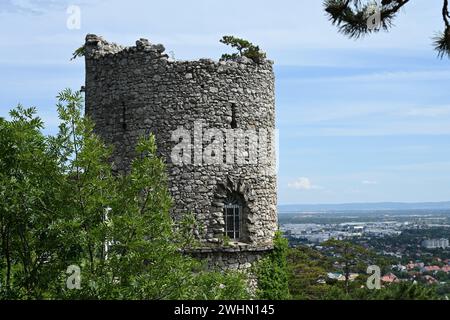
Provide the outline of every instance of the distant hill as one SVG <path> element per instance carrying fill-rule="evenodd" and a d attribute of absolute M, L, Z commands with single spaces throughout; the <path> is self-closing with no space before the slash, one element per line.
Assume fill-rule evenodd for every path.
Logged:
<path fill-rule="evenodd" d="M 359 210 L 357 211 L 371 210 L 375 211 L 380 210 L 441 210 L 450 209 L 450 201 L 446 202 L 431 202 L 413 203 L 391 202 L 369 203 L 355 203 L 333 204 L 303 204 L 283 205 L 279 205 L 278 208 L 279 213 L 301 212 L 310 211 L 346 211 Z"/>

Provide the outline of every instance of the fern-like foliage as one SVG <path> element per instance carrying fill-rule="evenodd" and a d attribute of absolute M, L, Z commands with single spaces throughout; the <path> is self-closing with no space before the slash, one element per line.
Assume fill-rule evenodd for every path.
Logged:
<path fill-rule="evenodd" d="M 84 45 L 75 50 L 71 59 L 72 60 L 74 60 L 79 57 L 85 56 L 85 47 Z"/>

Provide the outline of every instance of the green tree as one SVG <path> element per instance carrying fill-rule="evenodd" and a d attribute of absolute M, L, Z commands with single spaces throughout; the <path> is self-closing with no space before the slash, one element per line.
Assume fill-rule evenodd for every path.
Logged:
<path fill-rule="evenodd" d="M 439 299 L 439 298 L 436 292 L 436 288 L 432 286 L 427 287 L 422 285 L 417 284 L 408 282 L 402 282 L 397 284 L 392 284 L 380 290 L 375 290 L 374 294 L 373 299 L 380 300 L 435 300 Z"/>
<path fill-rule="evenodd" d="M 323 299 L 326 294 L 331 290 L 330 286 L 325 283 L 327 276 L 327 270 L 331 270 L 332 265 L 328 258 L 318 251 L 305 246 L 299 246 L 289 250 L 288 259 L 289 281 L 289 290 L 293 299 L 300 300 L 316 300 Z"/>
<path fill-rule="evenodd" d="M 377 1 L 349 0 L 325 0 L 324 3 L 325 10 L 332 24 L 337 26 L 340 32 L 352 38 L 358 38 L 367 34 L 380 31 L 380 29 L 387 30 L 392 26 L 395 19 L 400 10 L 410 2 L 409 0 L 381 0 L 381 8 L 377 8 Z M 450 56 L 450 16 L 448 6 L 448 0 L 442 0 L 441 14 L 444 25 L 444 31 L 434 38 L 434 45 L 439 57 Z M 379 28 L 373 26 L 369 27 L 373 19 L 376 19 L 377 13 L 379 18 Z"/>
<path fill-rule="evenodd" d="M 242 39 L 232 36 L 225 36 L 219 41 L 222 43 L 230 46 L 238 51 L 237 53 L 229 54 L 223 54 L 222 57 L 223 60 L 234 60 L 240 57 L 245 57 L 250 59 L 256 63 L 262 63 L 266 57 L 266 54 L 260 50 L 259 46 L 257 46 L 246 40 Z"/>
<path fill-rule="evenodd" d="M 270 254 L 256 263 L 255 272 L 258 284 L 257 295 L 259 299 L 276 300 L 283 300 L 290 299 L 288 280 L 288 268 L 287 264 L 288 244 L 287 239 L 283 238 L 281 232 L 277 231 L 274 238 L 274 247 Z"/>
<path fill-rule="evenodd" d="M 43 297 L 45 291 L 49 282 L 55 275 L 52 265 L 48 263 L 56 253 L 57 245 L 54 241 L 54 234 L 47 227 L 59 216 L 63 198 L 59 188 L 64 183 L 56 157 L 46 142 L 46 138 L 40 131 L 43 126 L 42 120 L 34 116 L 35 108 L 26 109 L 20 106 L 10 112 L 11 121 L 0 120 L 0 233 L 1 245 L 0 266 L 1 296 L 9 298 Z"/>
<path fill-rule="evenodd" d="M 109 160 L 112 151 L 93 132 L 93 123 L 82 115 L 83 101 L 81 93 L 65 90 L 59 95 L 57 108 L 61 122 L 58 135 L 48 138 L 41 133 L 43 123 L 35 114 L 35 109 L 16 108 L 11 113 L 11 120 L 0 119 L 0 222 L 1 250 L 0 267 L 1 283 L 0 292 L 2 298 L 17 299 L 179 299 L 231 299 L 249 297 L 245 274 L 212 272 L 204 268 L 202 263 L 182 253 L 180 249 L 191 244 L 184 236 L 192 221 L 181 221 L 177 226 L 168 214 L 172 201 L 168 192 L 164 161 L 156 155 L 154 136 L 141 137 L 135 150 L 140 156 L 133 160 L 129 174 L 113 175 L 113 165 Z M 66 288 L 67 268 L 74 265 L 81 269 L 81 286 L 80 290 Z"/>
<path fill-rule="evenodd" d="M 345 287 L 345 291 L 348 295 L 350 291 L 350 273 L 355 272 L 365 272 L 370 262 L 374 257 L 373 253 L 361 246 L 352 243 L 347 241 L 343 241 L 331 239 L 323 243 L 323 246 L 329 248 L 332 253 L 332 257 L 339 265 L 342 270 L 345 277 L 344 285 Z"/>

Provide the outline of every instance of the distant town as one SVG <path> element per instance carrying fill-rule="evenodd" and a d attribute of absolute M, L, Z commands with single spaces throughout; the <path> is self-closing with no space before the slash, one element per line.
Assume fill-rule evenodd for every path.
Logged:
<path fill-rule="evenodd" d="M 443 208 L 431 209 L 407 209 L 397 208 L 393 209 L 339 210 L 332 211 L 328 208 L 315 211 L 310 210 L 296 212 L 290 208 L 284 211 L 280 208 L 279 220 L 280 226 L 291 247 L 306 246 L 326 254 L 326 248 L 322 244 L 331 239 L 348 241 L 362 246 L 387 259 L 390 263 L 383 271 L 381 280 L 384 285 L 395 282 L 408 281 L 437 286 L 443 295 L 450 296 L 450 209 Z M 339 281 L 345 281 L 343 273 L 333 269 L 328 272 L 328 278 Z M 353 281 L 362 275 L 353 272 L 348 280 Z"/>

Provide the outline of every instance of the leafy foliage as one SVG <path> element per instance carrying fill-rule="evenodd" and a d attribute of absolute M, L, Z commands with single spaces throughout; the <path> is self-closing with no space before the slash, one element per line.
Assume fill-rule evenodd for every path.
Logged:
<path fill-rule="evenodd" d="M 42 296 L 47 287 L 44 283 L 48 283 L 49 278 L 54 274 L 52 266 L 46 263 L 57 250 L 56 244 L 52 241 L 56 235 L 48 227 L 60 213 L 59 209 L 62 201 L 59 187 L 63 182 L 59 174 L 55 156 L 48 148 L 45 138 L 40 132 L 43 126 L 42 120 L 34 116 L 35 108 L 26 109 L 19 105 L 16 109 L 10 112 L 11 121 L 0 120 L 0 232 L 1 248 L 0 261 L 1 279 L 0 296 L 7 297 L 19 297 L 33 295 Z"/>
<path fill-rule="evenodd" d="M 293 299 L 300 300 L 316 300 L 323 299 L 324 295 L 330 291 L 330 287 L 321 281 L 326 279 L 327 275 L 327 270 L 331 269 L 332 265 L 328 258 L 323 255 L 319 252 L 306 246 L 300 246 L 289 250 L 288 257 L 289 285 L 289 290 Z"/>
<path fill-rule="evenodd" d="M 219 41 L 222 43 L 230 46 L 239 52 L 231 54 L 226 54 L 222 55 L 222 60 L 234 60 L 240 57 L 245 57 L 250 59 L 256 63 L 262 63 L 266 57 L 266 54 L 260 50 L 259 46 L 257 46 L 246 40 L 234 37 L 235 36 L 225 36 Z"/>
<path fill-rule="evenodd" d="M 435 288 L 431 287 L 425 287 L 421 285 L 405 282 L 394 284 L 390 285 L 387 289 L 383 290 L 375 290 L 373 298 L 377 300 L 434 300 L 438 299 Z"/>
<path fill-rule="evenodd" d="M 275 234 L 274 243 L 274 248 L 269 255 L 262 259 L 256 264 L 255 273 L 257 277 L 258 285 L 257 295 L 259 299 L 276 300 L 285 300 L 290 298 L 288 279 L 288 268 L 287 264 L 288 244 L 288 240 L 282 237 L 282 233 L 279 231 Z"/>
<path fill-rule="evenodd" d="M 58 95 L 57 108 L 61 122 L 58 135 L 46 138 L 41 132 L 44 123 L 35 115 L 35 108 L 25 109 L 19 106 L 11 112 L 11 120 L 0 119 L 0 298 L 15 299 L 228 299 L 249 297 L 245 274 L 212 272 L 205 269 L 200 262 L 181 253 L 180 249 L 193 245 L 186 229 L 195 223 L 190 215 L 176 225 L 168 213 L 172 203 L 168 190 L 164 163 L 156 154 L 155 140 L 153 136 L 141 137 L 135 150 L 140 156 L 133 160 L 130 174 L 114 175 L 110 158 L 112 149 L 106 146 L 93 132 L 93 123 L 82 115 L 83 100 L 80 92 L 65 90 Z M 71 289 L 66 286 L 67 268 L 73 264 L 81 268 L 81 289 Z"/>
<path fill-rule="evenodd" d="M 84 45 L 75 50 L 71 59 L 72 60 L 74 60 L 79 57 L 85 56 L 86 50 L 85 51 L 85 47 Z"/>
<path fill-rule="evenodd" d="M 245 274 L 236 272 L 229 271 L 227 272 L 205 272 L 197 274 L 190 288 L 182 298 L 186 299 L 205 300 L 226 300 L 230 299 L 237 300 L 244 300 L 252 298 L 252 296 L 248 287 L 248 280 Z"/>
<path fill-rule="evenodd" d="M 342 270 L 345 277 L 344 285 L 346 293 L 348 294 L 350 290 L 350 283 L 349 279 L 350 277 L 350 273 L 366 269 L 369 264 L 368 263 L 370 257 L 373 257 L 373 253 L 361 246 L 352 243 L 347 241 L 342 241 L 331 239 L 322 244 L 326 247 L 330 247 L 333 253 L 333 258 L 338 264 Z"/>

